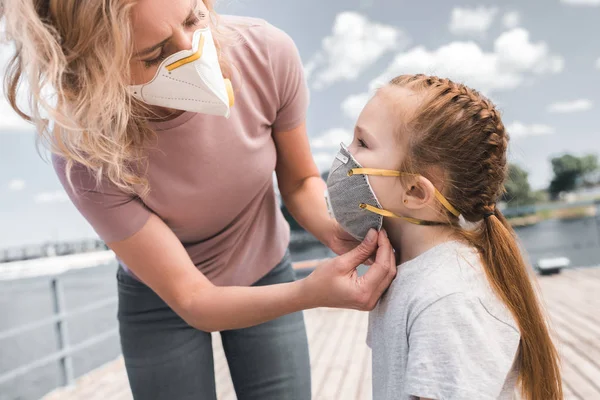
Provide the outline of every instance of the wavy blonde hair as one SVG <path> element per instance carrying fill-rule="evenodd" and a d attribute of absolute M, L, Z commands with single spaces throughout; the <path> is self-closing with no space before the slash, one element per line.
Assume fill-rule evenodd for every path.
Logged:
<path fill-rule="evenodd" d="M 149 187 L 145 174 L 147 144 L 154 136 L 140 103 L 132 99 L 128 91 L 130 79 L 130 59 L 133 53 L 132 32 L 130 14 L 136 0 L 0 0 L 0 18 L 5 22 L 6 38 L 15 44 L 16 52 L 7 65 L 4 85 L 5 94 L 13 109 L 24 119 L 36 125 L 39 142 L 66 160 L 66 171 L 71 187 L 70 172 L 76 163 L 88 168 L 99 183 L 104 177 L 124 191 L 142 196 L 147 194 Z M 212 0 L 202 0 L 210 12 L 210 22 L 223 71 L 227 75 L 231 70 L 219 46 L 227 37 L 219 28 Z M 25 80 L 28 84 L 27 99 L 28 112 L 23 111 L 17 103 L 18 89 Z"/>

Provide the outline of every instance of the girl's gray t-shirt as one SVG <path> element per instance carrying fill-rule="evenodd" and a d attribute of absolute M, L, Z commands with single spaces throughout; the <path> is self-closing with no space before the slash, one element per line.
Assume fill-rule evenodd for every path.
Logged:
<path fill-rule="evenodd" d="M 487 280 L 477 251 L 470 246 L 457 241 L 444 243 L 399 266 L 397 276 L 374 310 L 370 313 L 367 343 L 372 348 L 373 366 L 373 400 L 398 400 L 419 398 L 444 399 L 514 399 L 518 372 L 515 361 L 520 339 L 520 334 L 513 317 L 503 303 L 494 293 Z"/>

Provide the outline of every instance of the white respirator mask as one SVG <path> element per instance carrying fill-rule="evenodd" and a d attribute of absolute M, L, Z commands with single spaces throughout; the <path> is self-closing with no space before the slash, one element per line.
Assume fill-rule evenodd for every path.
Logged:
<path fill-rule="evenodd" d="M 220 116 L 229 117 L 231 108 L 234 103 L 233 89 L 230 80 L 223 78 L 213 37 L 209 28 L 203 28 L 194 32 L 192 43 L 192 49 L 180 51 L 166 58 L 160 65 L 153 79 L 144 84 L 129 86 L 130 93 L 137 99 L 149 105 L 159 106 L 174 109 Z"/>

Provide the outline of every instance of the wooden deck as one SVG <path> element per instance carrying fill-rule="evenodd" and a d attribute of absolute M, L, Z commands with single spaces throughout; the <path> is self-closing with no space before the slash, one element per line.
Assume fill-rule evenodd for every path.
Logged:
<path fill-rule="evenodd" d="M 562 358 L 565 399 L 591 400 L 600 398 L 600 312 L 600 268 L 563 270 L 559 275 L 538 278 Z M 312 374 L 313 399 L 318 400 L 366 400 L 371 399 L 371 371 L 370 352 L 365 343 L 367 323 L 367 313 L 348 310 L 326 309 L 305 311 L 310 347 Z M 124 400 L 132 399 L 128 386 L 122 358 L 120 358 L 80 378 L 74 387 L 60 389 L 46 396 L 43 400 L 93 400 L 97 399 Z M 231 400 L 236 398 L 229 375 L 227 365 L 218 335 L 214 342 L 215 366 L 218 396 L 219 400 Z"/>

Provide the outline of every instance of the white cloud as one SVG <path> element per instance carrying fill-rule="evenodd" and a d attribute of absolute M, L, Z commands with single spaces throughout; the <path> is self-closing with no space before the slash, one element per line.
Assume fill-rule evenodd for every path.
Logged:
<path fill-rule="evenodd" d="M 402 74 L 423 73 L 436 74 L 440 76 L 450 77 L 462 81 L 467 81 L 476 87 L 489 90 L 518 86 L 520 82 L 519 76 L 511 73 L 507 74 L 498 74 L 497 57 L 492 53 L 484 53 L 478 45 L 473 42 L 453 42 L 435 50 L 431 51 L 422 46 L 416 47 L 407 52 L 398 54 L 382 75 L 371 82 L 371 88 L 381 86 L 395 76 Z"/>
<path fill-rule="evenodd" d="M 596 61 L 595 65 L 597 69 L 600 69 L 600 59 L 599 57 Z"/>
<path fill-rule="evenodd" d="M 325 132 L 317 138 L 310 140 L 311 148 L 317 150 L 330 149 L 334 148 L 335 149 L 339 148 L 340 143 L 343 142 L 346 144 L 349 144 L 353 137 L 352 133 L 348 130 L 340 128 L 334 128 Z"/>
<path fill-rule="evenodd" d="M 67 194 L 62 190 L 58 190 L 53 192 L 43 192 L 36 195 L 35 200 L 36 203 L 58 203 L 67 202 L 69 199 Z"/>
<path fill-rule="evenodd" d="M 600 0 L 561 0 L 561 3 L 569 5 L 578 6 L 600 6 Z"/>
<path fill-rule="evenodd" d="M 311 78 L 313 73 L 317 67 L 319 63 L 316 57 L 310 61 L 306 64 L 304 66 L 304 70 L 305 78 L 308 82 Z"/>
<path fill-rule="evenodd" d="M 398 75 L 418 73 L 433 74 L 466 84 L 488 95 L 496 92 L 512 90 L 537 76 L 560 73 L 564 67 L 564 61 L 562 57 L 551 52 L 545 42 L 534 43 L 530 39 L 528 31 L 522 28 L 516 28 L 503 33 L 495 40 L 492 51 L 486 52 L 474 41 L 455 41 L 431 51 L 423 46 L 418 46 L 397 55 L 382 74 L 370 82 L 369 88 L 371 91 L 386 84 L 389 80 Z M 356 111 L 368 97 L 367 93 L 351 95 L 342 104 L 342 109 L 348 117 L 356 118 Z"/>
<path fill-rule="evenodd" d="M 370 21 L 364 15 L 354 12 L 342 12 L 336 16 L 331 35 L 324 38 L 322 42 L 322 49 L 311 58 L 305 66 L 308 77 L 314 77 L 314 88 L 324 88 L 336 82 L 344 80 L 354 80 L 365 70 L 377 61 L 386 53 L 404 46 L 409 42 L 404 33 L 395 27 Z"/>
<path fill-rule="evenodd" d="M 555 132 L 554 128 L 547 125 L 541 124 L 526 124 L 516 121 L 506 126 L 506 130 L 512 138 L 528 136 L 536 136 L 552 134 Z"/>
<path fill-rule="evenodd" d="M 342 103 L 341 108 L 345 115 L 351 119 L 356 120 L 360 114 L 362 110 L 371 97 L 371 93 L 365 92 L 367 93 L 356 94 L 358 95 L 352 95 L 346 98 Z"/>
<path fill-rule="evenodd" d="M 484 35 L 488 30 L 493 22 L 498 11 L 498 7 L 488 7 L 481 6 L 474 8 L 465 8 L 457 7 L 452 10 L 449 28 L 450 32 L 457 35 L 480 36 Z"/>
<path fill-rule="evenodd" d="M 569 101 L 553 103 L 548 106 L 548 111 L 552 113 L 569 113 L 585 111 L 592 109 L 593 104 L 590 100 L 586 99 L 579 99 L 577 100 Z"/>
<path fill-rule="evenodd" d="M 529 38 L 529 33 L 521 27 L 502 33 L 494 42 L 494 52 L 485 52 L 475 43 L 471 41 L 456 41 L 443 46 L 435 50 L 429 50 L 422 46 L 416 47 L 406 52 L 399 53 L 385 71 L 369 85 L 371 89 L 380 86 L 396 75 L 414 73 L 427 73 L 447 77 L 469 85 L 487 94 L 497 91 L 504 91 L 516 88 L 529 78 L 535 75 L 549 74 L 561 72 L 565 64 L 563 58 L 551 53 L 544 42 L 532 43 Z"/>
<path fill-rule="evenodd" d="M 9 191 L 20 191 L 24 189 L 26 185 L 25 181 L 20 179 L 13 179 L 8 183 L 8 187 Z"/>
<path fill-rule="evenodd" d="M 505 13 L 502 18 L 502 23 L 505 28 L 510 29 L 516 28 L 520 23 L 520 16 L 519 12 L 515 11 L 511 11 Z"/>
<path fill-rule="evenodd" d="M 507 70 L 522 71 L 530 71 L 537 74 L 552 73 L 559 73 L 564 67 L 564 61 L 561 56 L 551 55 L 545 42 L 533 43 L 529 40 L 529 32 L 522 28 L 516 28 L 500 35 L 496 40 L 494 46 L 495 52 L 498 57 L 499 66 Z"/>

